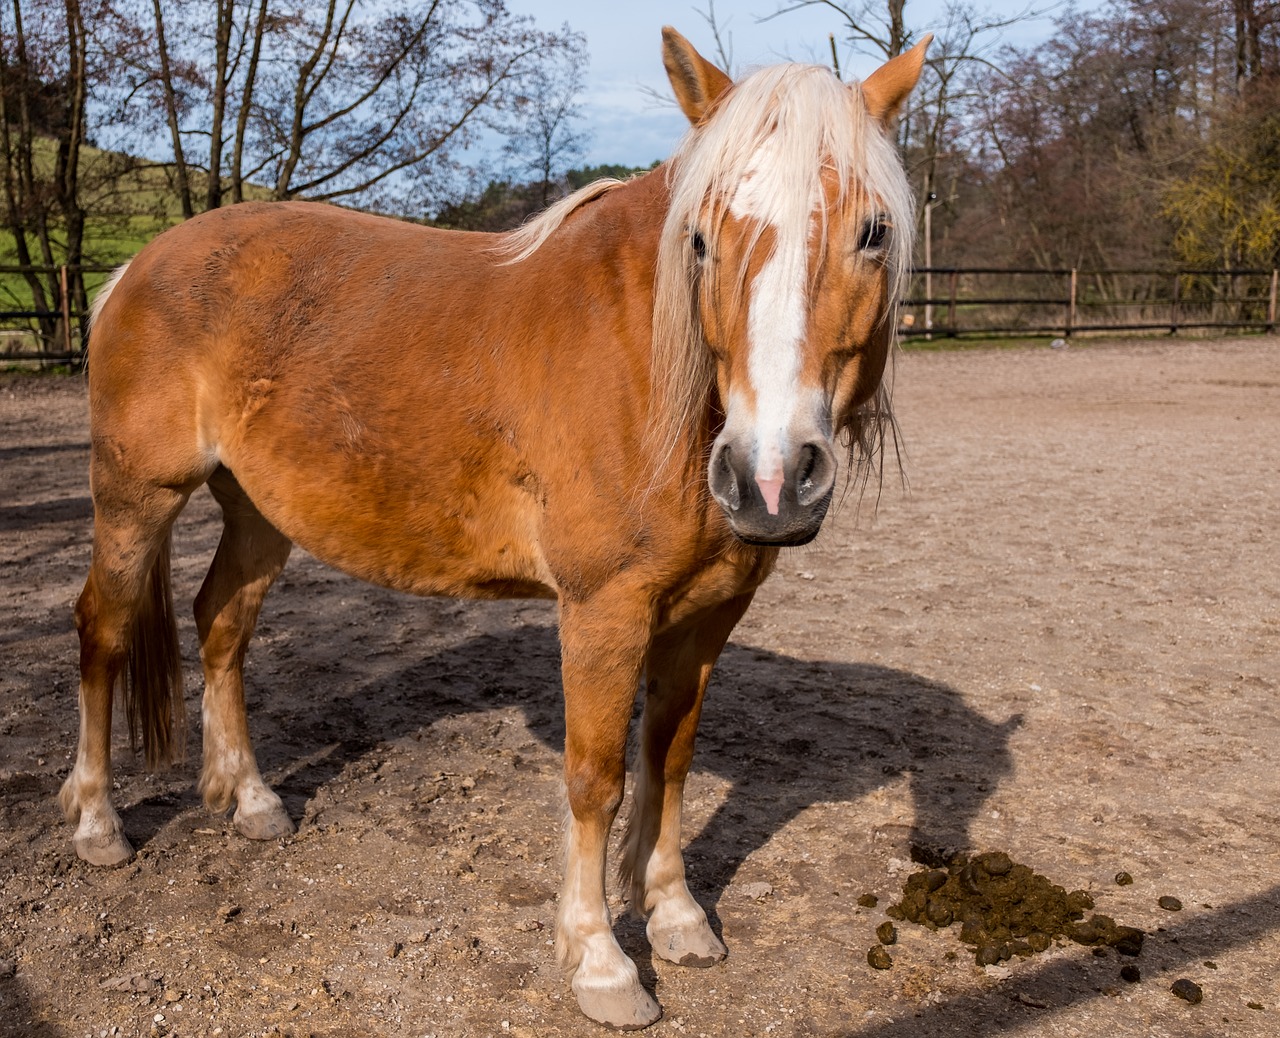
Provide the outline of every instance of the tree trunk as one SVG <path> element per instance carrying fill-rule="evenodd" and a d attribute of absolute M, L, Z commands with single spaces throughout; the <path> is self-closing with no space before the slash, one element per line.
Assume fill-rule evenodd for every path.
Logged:
<path fill-rule="evenodd" d="M 228 92 L 228 57 L 234 17 L 234 0 L 218 0 L 215 33 L 215 64 L 212 103 L 212 115 L 210 137 L 210 152 L 205 204 L 206 211 L 221 207 L 222 193 L 222 176 L 223 124 Z"/>
<path fill-rule="evenodd" d="M 190 219 L 194 214 L 189 174 L 178 119 L 176 94 L 173 82 L 161 4 L 161 0 L 153 0 L 153 6 L 162 90 L 173 151 L 178 192 L 183 219 Z"/>
<path fill-rule="evenodd" d="M 233 204 L 243 201 L 243 175 L 242 168 L 246 134 L 258 67 L 265 31 L 268 0 L 261 0 L 253 30 L 253 42 L 242 94 L 239 100 L 235 137 L 233 143 L 230 191 Z"/>

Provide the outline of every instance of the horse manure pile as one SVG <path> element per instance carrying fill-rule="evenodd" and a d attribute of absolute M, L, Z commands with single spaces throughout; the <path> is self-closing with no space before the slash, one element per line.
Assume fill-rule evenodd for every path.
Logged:
<path fill-rule="evenodd" d="M 1118 925 L 1108 916 L 1094 913 L 1085 921 L 1085 913 L 1094 907 L 1092 896 L 1081 890 L 1069 892 L 1023 865 L 1017 864 L 1003 851 L 971 856 L 959 854 L 927 863 L 936 866 L 913 874 L 905 881 L 902 900 L 885 911 L 892 919 L 907 920 L 935 930 L 961 923 L 960 941 L 974 947 L 978 966 L 992 965 L 1016 955 L 1026 956 L 1047 950 L 1055 937 L 1064 937 L 1081 944 L 1098 948 L 1112 947 L 1122 955 L 1135 956 L 1141 951 L 1144 935 L 1141 929 Z"/>

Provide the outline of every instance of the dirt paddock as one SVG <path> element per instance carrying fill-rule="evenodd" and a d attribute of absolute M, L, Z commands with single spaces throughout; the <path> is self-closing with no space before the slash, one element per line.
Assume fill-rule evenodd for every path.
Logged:
<path fill-rule="evenodd" d="M 653 1036 L 1258 1036 L 1280 1035 L 1280 339 L 1210 342 L 1114 343 L 902 355 L 895 385 L 911 487 L 846 501 L 812 547 L 786 552 L 722 658 L 702 727 L 686 822 L 690 883 L 731 952 L 712 970 L 681 969 L 651 957 L 641 926 L 614 903 L 619 938 L 666 1010 Z M 77 651 L 69 613 L 88 566 L 90 527 L 83 381 L 0 376 L 0 1034 L 18 1036 L 181 1035 L 554 1036 L 602 1034 L 578 1014 L 551 947 L 560 864 L 562 734 L 554 608 L 546 604 L 415 600 L 348 581 L 297 551 L 268 602 L 248 666 L 252 725 L 263 770 L 300 826 L 295 838 L 250 844 L 197 802 L 200 679 L 189 604 L 212 555 L 220 523 L 202 492 L 179 521 L 174 558 L 192 728 L 188 761 L 169 774 L 147 775 L 117 730 L 116 802 L 139 856 L 117 871 L 80 864 L 54 800 L 75 751 Z M 1148 932 L 1136 984 L 1120 979 L 1122 959 L 1073 944 L 981 969 L 955 934 L 900 922 L 890 970 L 869 969 L 866 953 L 909 871 L 911 844 L 1002 851 L 1069 889 L 1088 889 L 1101 912 Z M 1170 994 L 1179 977 L 1202 987 L 1199 1005 Z"/>

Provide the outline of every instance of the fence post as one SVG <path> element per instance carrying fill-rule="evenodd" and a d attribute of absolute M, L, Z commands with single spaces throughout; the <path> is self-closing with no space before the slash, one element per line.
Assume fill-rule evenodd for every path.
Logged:
<path fill-rule="evenodd" d="M 958 273 L 957 269 L 952 269 L 949 278 L 948 323 L 949 330 L 948 334 L 952 337 L 958 336 L 957 320 L 957 305 Z"/>
<path fill-rule="evenodd" d="M 1076 322 L 1078 279 L 1078 273 L 1077 268 L 1071 268 L 1069 278 L 1069 296 L 1064 335 L 1070 337 L 1074 329 Z"/>
<path fill-rule="evenodd" d="M 1180 293 L 1180 285 L 1181 283 L 1179 273 L 1175 272 L 1173 276 L 1173 282 L 1171 302 L 1170 325 L 1170 335 L 1176 335 L 1178 328 Z"/>
<path fill-rule="evenodd" d="M 1280 270 L 1273 269 L 1271 273 L 1268 308 L 1267 330 L 1268 334 L 1274 334 L 1277 321 L 1277 298 L 1280 287 Z"/>
<path fill-rule="evenodd" d="M 69 283 L 67 267 L 64 263 L 60 268 L 59 274 L 60 280 L 62 317 L 64 329 L 64 341 L 66 352 L 69 356 L 72 352 L 71 329 L 69 294 Z"/>

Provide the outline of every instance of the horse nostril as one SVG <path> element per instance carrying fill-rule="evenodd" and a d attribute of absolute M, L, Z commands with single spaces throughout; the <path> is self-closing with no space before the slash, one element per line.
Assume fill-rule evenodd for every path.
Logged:
<path fill-rule="evenodd" d="M 811 477 L 817 462 L 817 453 L 812 444 L 806 444 L 801 450 L 800 463 L 797 470 L 797 491 L 803 491 L 811 482 Z"/>
<path fill-rule="evenodd" d="M 825 444 L 814 442 L 802 446 L 797 460 L 795 484 L 797 502 L 802 506 L 808 506 L 822 499 L 829 491 L 834 481 L 835 465 L 833 454 Z"/>
<path fill-rule="evenodd" d="M 723 444 L 713 460 L 711 478 L 712 489 L 720 499 L 722 504 L 734 511 L 739 510 L 741 503 L 741 496 L 738 479 L 730 460 L 731 450 L 728 444 Z"/>

